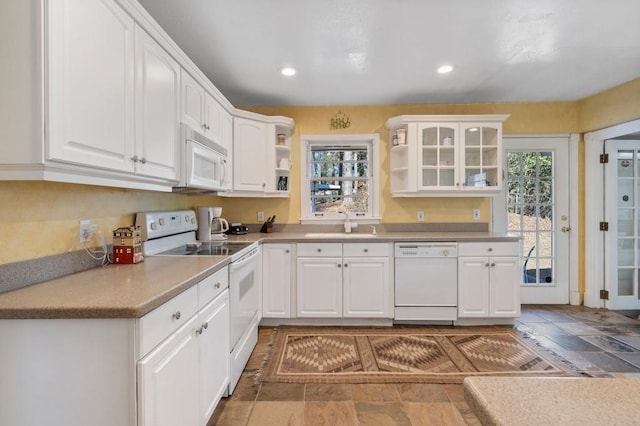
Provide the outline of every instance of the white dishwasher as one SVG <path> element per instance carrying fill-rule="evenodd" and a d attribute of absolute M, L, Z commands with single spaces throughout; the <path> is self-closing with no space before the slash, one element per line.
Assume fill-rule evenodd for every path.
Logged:
<path fill-rule="evenodd" d="M 398 322 L 441 321 L 453 321 L 457 319 L 457 242 L 407 242 L 405 243 L 395 243 L 395 308 L 394 321 Z"/>

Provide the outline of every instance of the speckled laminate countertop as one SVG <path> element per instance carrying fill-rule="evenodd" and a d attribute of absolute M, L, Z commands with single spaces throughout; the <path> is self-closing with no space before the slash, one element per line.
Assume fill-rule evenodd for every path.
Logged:
<path fill-rule="evenodd" d="M 599 425 L 637 425 L 640 419 L 640 379 L 606 378 L 527 378 L 505 377 L 469 377 L 464 380 L 465 399 L 483 425 L 535 426 L 542 425 L 578 425 L 582 426 Z"/>
<path fill-rule="evenodd" d="M 155 257 L 151 256 L 145 258 L 144 262 L 132 265 L 110 265 L 74 274 L 9 292 L 0 294 L 0 319 L 73 318 L 139 318 L 197 283 L 209 275 L 228 264 L 230 258 L 223 256 L 205 256 Z"/>
<path fill-rule="evenodd" d="M 164 303 L 230 262 L 230 258 L 225 256 L 183 256 L 161 257 L 147 256 L 144 262 L 134 265 L 111 265 L 74 274 L 0 294 L 0 319 L 61 318 L 139 318 Z M 229 241 L 257 241 L 263 243 L 326 242 L 357 242 L 361 243 L 405 241 L 456 241 L 461 242 L 518 241 L 518 237 L 485 232 L 379 232 L 375 235 L 356 232 L 351 234 L 312 232 L 275 232 L 270 234 L 254 233 L 229 237 Z"/>

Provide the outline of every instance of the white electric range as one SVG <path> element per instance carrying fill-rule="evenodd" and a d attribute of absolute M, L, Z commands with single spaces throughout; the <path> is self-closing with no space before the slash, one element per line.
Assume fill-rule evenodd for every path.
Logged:
<path fill-rule="evenodd" d="M 139 212 L 136 216 L 136 226 L 140 226 L 143 243 L 143 255 L 148 256 L 230 256 L 229 273 L 230 349 L 231 354 L 229 394 L 232 393 L 257 342 L 257 327 L 261 318 L 259 270 L 260 248 L 257 242 L 240 242 L 224 240 L 203 242 L 196 240 L 197 221 L 195 211 L 191 210 L 181 210 L 179 211 Z"/>

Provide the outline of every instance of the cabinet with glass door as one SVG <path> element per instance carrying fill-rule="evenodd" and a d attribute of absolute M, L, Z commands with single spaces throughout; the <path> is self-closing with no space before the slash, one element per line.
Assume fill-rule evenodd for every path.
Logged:
<path fill-rule="evenodd" d="M 420 116 L 403 116 L 395 117 L 387 121 L 387 125 L 390 129 L 392 139 L 397 129 L 407 128 L 407 142 L 405 146 L 391 144 L 390 166 L 391 189 L 393 196 L 480 196 L 499 192 L 502 186 L 501 155 L 502 123 L 509 115 L 436 115 L 424 115 Z"/>

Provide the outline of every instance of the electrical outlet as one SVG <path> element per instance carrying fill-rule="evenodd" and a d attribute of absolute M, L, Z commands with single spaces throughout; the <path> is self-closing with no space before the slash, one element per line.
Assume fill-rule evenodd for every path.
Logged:
<path fill-rule="evenodd" d="M 424 211 L 417 211 L 417 221 L 420 222 L 424 222 L 425 218 Z"/>
<path fill-rule="evenodd" d="M 480 218 L 480 209 L 474 209 L 473 212 L 473 220 L 479 220 Z"/>
<path fill-rule="evenodd" d="M 258 211 L 257 214 L 257 219 L 260 223 L 261 222 L 265 220 L 264 216 L 264 212 L 262 211 Z"/>
<path fill-rule="evenodd" d="M 82 244 L 90 241 L 92 237 L 95 226 L 90 220 L 80 220 L 79 225 L 79 240 Z"/>

